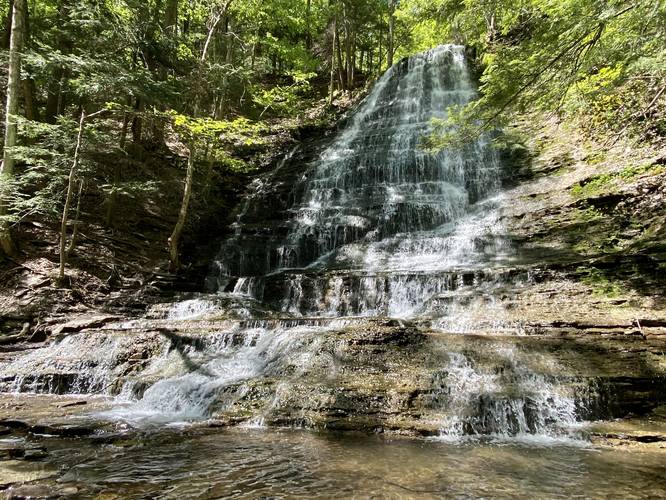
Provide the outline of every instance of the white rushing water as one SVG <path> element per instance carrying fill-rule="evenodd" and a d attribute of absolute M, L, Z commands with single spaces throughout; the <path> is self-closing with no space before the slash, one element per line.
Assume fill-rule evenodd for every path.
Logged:
<path fill-rule="evenodd" d="M 477 96 L 462 46 L 444 45 L 400 61 L 381 77 L 345 126 L 309 166 L 295 187 L 288 220 L 271 234 L 272 229 L 257 230 L 258 245 L 253 244 L 253 223 L 244 228 L 245 215 L 258 212 L 244 206 L 235 224 L 236 234 L 223 245 L 219 258 L 220 283 L 235 282 L 234 292 L 249 295 L 295 315 L 336 317 L 342 315 L 415 317 L 427 310 L 430 316 L 437 316 L 432 306 L 435 298 L 469 284 L 459 273 L 498 267 L 512 258 L 497 209 L 504 202 L 500 192 L 502 168 L 488 133 L 460 148 L 431 153 L 420 146 L 424 136 L 432 131 L 432 119 L 446 119 L 448 107 L 467 104 Z M 260 195 L 266 184 L 261 182 L 248 196 L 261 206 Z M 439 316 L 449 314 L 446 308 Z"/>
<path fill-rule="evenodd" d="M 6 372 L 17 374 L 10 389 L 39 392 L 109 392 L 112 379 L 124 380 L 120 393 L 127 406 L 105 415 L 134 422 L 188 420 L 208 417 L 244 398 L 262 400 L 246 423 L 259 426 L 293 396 L 299 382 L 317 372 L 316 383 L 325 387 L 346 365 L 336 332 L 367 317 L 390 317 L 417 320 L 433 328 L 456 333 L 521 334 L 521 325 L 510 318 L 495 295 L 506 279 L 502 271 L 512 254 L 498 213 L 502 202 L 500 161 L 486 134 L 459 149 L 430 153 L 419 147 L 423 136 L 431 131 L 432 118 L 445 119 L 448 106 L 466 104 L 477 96 L 461 46 L 445 45 L 401 61 L 387 71 L 330 144 L 308 166 L 289 199 L 288 219 L 270 229 L 245 222 L 263 211 L 267 219 L 273 215 L 261 205 L 277 172 L 287 166 L 295 150 L 285 157 L 271 177 L 253 183 L 234 224 L 234 233 L 223 245 L 217 264 L 220 276 L 215 277 L 229 292 L 189 299 L 152 313 L 160 321 L 193 322 L 233 314 L 235 323 L 212 333 L 190 336 L 162 332 L 154 334 L 149 354 L 133 355 L 131 335 L 73 335 L 56 344 L 48 354 L 36 351 L 6 367 Z M 561 435 L 578 421 L 576 395 L 570 384 L 552 375 L 559 367 L 535 368 L 530 354 L 511 347 L 487 346 L 470 353 L 458 347 L 441 354 L 441 372 L 435 379 L 432 411 L 439 416 L 441 439 L 458 440 L 468 435 Z M 71 376 L 44 383 L 44 378 L 31 378 L 30 368 L 37 364 L 46 371 L 67 371 Z M 273 308 L 273 316 L 252 312 L 259 305 Z M 92 361 L 79 353 L 93 349 L 100 354 Z"/>

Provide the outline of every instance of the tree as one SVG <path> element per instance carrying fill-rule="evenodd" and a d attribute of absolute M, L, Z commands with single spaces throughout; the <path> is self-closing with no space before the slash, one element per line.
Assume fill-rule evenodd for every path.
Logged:
<path fill-rule="evenodd" d="M 76 225 L 74 229 L 69 247 L 67 247 L 67 228 L 70 208 L 74 193 L 77 172 L 79 165 L 83 140 L 84 128 L 86 119 L 91 119 L 107 110 L 101 110 L 89 115 L 83 109 L 80 116 L 77 134 L 76 144 L 71 166 L 69 173 L 64 205 L 62 212 L 60 231 L 59 254 L 60 257 L 58 278 L 61 282 L 65 276 L 65 268 L 68 257 L 74 247 L 76 239 Z M 78 214 L 80 210 L 80 204 L 83 183 L 82 179 L 79 185 L 76 222 L 78 222 Z"/>
<path fill-rule="evenodd" d="M 156 205 L 173 201 L 175 192 L 161 198 L 152 194 L 158 185 L 174 186 L 168 173 L 151 171 L 145 164 L 167 164 L 172 169 L 185 163 L 175 158 L 186 154 L 191 175 L 184 171 L 185 188 L 178 196 L 185 218 L 188 214 L 187 191 L 195 207 L 206 186 L 199 192 L 197 163 L 208 164 L 205 177 L 223 164 L 229 167 L 234 152 L 252 132 L 242 133 L 241 143 L 217 144 L 217 152 L 173 129 L 172 112 L 193 119 L 237 124 L 232 129 L 244 129 L 243 121 L 285 120 L 290 128 L 327 116 L 325 103 L 336 89 L 352 90 L 377 76 L 377 61 L 386 61 L 387 0 L 217 0 L 206 2 L 199 0 L 35 0 L 30 3 L 30 29 L 27 25 L 27 0 L 11 3 L 12 13 L 0 6 L 3 21 L 7 22 L 2 44 L 9 43 L 13 10 L 25 8 L 23 28 L 23 56 L 20 60 L 23 84 L 9 92 L 12 109 L 20 110 L 18 141 L 10 139 L 15 127 L 6 127 L 10 138 L 2 155 L 13 153 L 2 173 L 12 172 L 4 183 L 1 205 L 3 229 L 33 220 L 61 228 L 65 264 L 71 246 L 72 214 L 79 205 L 84 218 L 92 215 L 122 238 L 123 225 L 120 217 L 114 217 L 122 203 L 131 199 L 139 206 L 158 214 L 174 208 Z M 117 111 L 92 123 L 88 115 L 81 124 L 81 111 L 110 108 Z M 403 24 L 396 16 L 394 35 L 398 40 Z M 80 127 L 84 146 L 75 153 Z M 81 235 L 91 227 L 81 224 Z M 9 125 L 16 112 L 6 115 Z M 97 200 L 95 206 L 86 206 L 87 201 Z M 182 238 L 176 230 L 172 241 Z M 76 200 L 79 187 L 84 195 Z M 226 128 L 222 135 L 234 136 Z M 326 83 L 332 77 L 329 94 Z"/>
<path fill-rule="evenodd" d="M 17 129 L 16 116 L 18 112 L 21 70 L 21 53 L 23 45 L 25 24 L 24 26 L 26 0 L 14 0 L 12 14 L 7 93 L 5 113 L 5 131 L 2 164 L 0 168 L 0 246 L 5 254 L 14 254 L 14 246 L 10 232 L 10 228 L 7 218 L 7 199 L 9 195 L 10 183 L 14 174 L 14 159 L 12 155 L 12 149 L 17 143 Z"/>
<path fill-rule="evenodd" d="M 394 47 L 395 13 L 395 6 L 396 0 L 388 0 L 388 17 L 389 15 L 388 24 L 387 53 L 387 66 L 390 67 L 393 65 Z"/>
<path fill-rule="evenodd" d="M 467 45 L 476 56 L 473 66 L 481 70 L 479 99 L 463 109 L 450 109 L 449 120 L 438 123 L 436 133 L 426 142 L 434 148 L 445 147 L 463 131 L 471 135 L 501 126 L 514 116 L 529 111 L 542 111 L 573 119 L 583 129 L 595 134 L 618 134 L 633 130 L 638 138 L 652 140 L 666 135 L 665 109 L 666 63 L 666 5 L 662 2 L 618 0 L 611 2 L 588 0 L 565 0 L 554 2 L 543 0 L 479 0 L 475 1 L 443 0 L 402 0 L 396 15 L 401 21 L 414 27 L 411 46 L 416 48 L 416 43 L 432 43 L 434 35 Z"/>

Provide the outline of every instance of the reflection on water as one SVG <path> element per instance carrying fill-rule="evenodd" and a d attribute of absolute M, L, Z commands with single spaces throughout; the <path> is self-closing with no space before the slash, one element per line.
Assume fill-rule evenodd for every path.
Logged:
<path fill-rule="evenodd" d="M 484 444 L 454 445 L 438 442 L 396 439 L 389 440 L 376 436 L 341 436 L 289 430 L 267 431 L 240 429 L 207 433 L 180 429 L 148 435 L 136 442 L 88 449 L 79 443 L 58 441 L 52 444 L 60 449 L 51 453 L 51 459 L 66 465 L 67 472 L 58 480 L 61 486 L 76 486 L 80 495 L 111 494 L 109 498 L 260 498 L 326 498 L 339 497 L 376 498 L 509 497 L 560 498 L 578 496 L 582 498 L 657 498 L 666 495 L 666 465 L 660 453 L 599 450 L 581 447 L 494 442 Z"/>

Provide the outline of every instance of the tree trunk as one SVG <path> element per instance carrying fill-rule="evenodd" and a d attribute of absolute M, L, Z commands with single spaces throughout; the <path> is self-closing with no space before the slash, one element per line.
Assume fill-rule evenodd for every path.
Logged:
<path fill-rule="evenodd" d="M 350 56 L 350 68 L 348 72 L 348 86 L 350 89 L 354 88 L 355 75 L 356 59 L 356 32 L 352 31 L 351 37 L 350 48 L 351 55 Z"/>
<path fill-rule="evenodd" d="M 38 120 L 39 118 L 37 109 L 35 105 L 35 84 L 33 78 L 27 78 L 21 81 L 24 101 L 25 117 L 29 120 Z M 28 49 L 31 45 L 31 27 L 29 9 L 30 6 L 26 5 L 24 16 L 25 16 L 24 35 L 24 47 Z"/>
<path fill-rule="evenodd" d="M 359 58 L 358 67 L 360 74 L 364 73 L 365 54 L 365 50 L 361 49 L 359 53 Z"/>
<path fill-rule="evenodd" d="M 332 35 L 332 39 L 330 55 L 330 74 L 329 93 L 329 97 L 328 101 L 329 107 L 332 106 L 333 100 L 333 96 L 335 88 L 335 51 L 336 47 L 337 27 L 337 16 L 333 18 Z"/>
<path fill-rule="evenodd" d="M 227 68 L 221 82 L 221 89 L 219 102 L 214 111 L 216 119 L 221 120 L 228 114 L 230 108 L 229 104 L 230 98 L 230 88 L 229 75 L 233 61 L 234 46 L 231 28 L 231 21 L 228 16 L 225 15 L 224 32 L 225 44 L 224 48 L 225 56 L 224 61 Z"/>
<path fill-rule="evenodd" d="M 495 41 L 497 37 L 496 22 L 494 10 L 489 12 L 485 12 L 486 30 L 486 43 L 491 44 Z"/>
<path fill-rule="evenodd" d="M 63 67 L 59 66 L 54 68 L 47 87 L 47 98 L 44 116 L 44 121 L 48 123 L 55 123 L 57 115 L 64 113 L 65 103 L 64 89 L 66 85 L 67 73 Z M 69 0 L 60 0 L 58 3 L 58 21 L 61 26 L 68 22 L 70 16 L 70 12 Z M 66 36 L 62 30 L 59 30 L 55 47 L 63 54 L 69 54 L 71 50 L 71 42 Z"/>
<path fill-rule="evenodd" d="M 68 185 L 61 220 L 61 227 L 59 247 L 60 260 L 59 267 L 59 280 L 62 281 L 65 275 L 65 268 L 67 260 L 66 242 L 67 238 L 67 226 L 68 216 L 74 189 L 76 171 L 78 166 L 84 127 L 84 123 L 86 116 L 85 111 L 81 111 L 78 130 L 77 139 L 74 155 L 68 178 Z"/>
<path fill-rule="evenodd" d="M 132 139 L 135 144 L 140 143 L 142 138 L 142 120 L 141 113 L 143 109 L 143 103 L 141 98 L 137 96 L 135 106 L 135 114 L 133 118 L 131 127 L 132 133 Z"/>
<path fill-rule="evenodd" d="M 0 167 L 0 246 L 5 254 L 10 255 L 15 252 L 8 221 L 4 220 L 8 210 L 9 182 L 13 179 L 14 161 L 9 149 L 16 145 L 17 135 L 17 129 L 16 116 L 18 109 L 20 86 L 21 56 L 24 34 L 24 19 L 26 4 L 26 0 L 15 0 L 13 4 L 7 91 L 7 96 L 5 112 L 5 132 L 2 163 Z"/>
<path fill-rule="evenodd" d="M 124 157 L 123 160 L 115 162 L 113 174 L 112 189 L 108 200 L 106 218 L 105 222 L 107 227 L 112 227 L 114 220 L 114 216 L 117 197 L 116 189 L 120 182 L 122 177 L 122 165 L 125 161 Z M 123 121 L 119 143 L 119 149 L 124 155 L 126 144 L 127 136 L 129 125 L 129 115 L 126 110 L 123 115 Z M 128 96 L 128 106 L 131 102 L 131 98 Z"/>
<path fill-rule="evenodd" d="M 77 198 L 77 202 L 71 239 L 66 251 L 66 256 L 68 260 L 75 247 L 77 239 L 81 208 L 81 204 L 84 180 L 80 178 L 79 183 Z"/>
<path fill-rule="evenodd" d="M 227 0 L 220 11 L 213 17 L 213 21 L 209 28 L 207 36 L 202 52 L 200 60 L 201 63 L 205 62 L 211 41 L 215 33 L 220 22 L 226 15 L 230 7 L 233 0 Z"/>
<path fill-rule="evenodd" d="M 165 16 L 164 29 L 170 31 L 174 36 L 177 32 L 178 26 L 178 8 L 179 0 L 168 0 L 165 12 Z"/>
<path fill-rule="evenodd" d="M 311 0 L 307 0 L 306 5 L 306 37 L 305 41 L 307 50 L 310 50 L 312 46 L 312 41 L 311 18 Z"/>
<path fill-rule="evenodd" d="M 338 74 L 338 78 L 341 90 L 346 90 L 346 78 L 344 75 L 344 67 L 341 47 L 339 30 L 337 28 L 337 22 L 336 25 L 336 37 L 335 35 L 336 43 L 337 62 Z"/>
<path fill-rule="evenodd" d="M 381 27 L 380 28 L 378 34 L 378 39 L 379 37 L 378 44 L 378 75 L 381 75 L 382 71 L 383 61 L 382 40 L 382 35 L 383 35 Z"/>
<path fill-rule="evenodd" d="M 86 116 L 85 110 L 81 111 L 74 155 L 68 178 L 68 183 L 64 205 L 61 220 L 61 229 L 59 245 L 60 262 L 59 265 L 59 280 L 62 281 L 65 275 L 65 268 L 69 254 L 74 245 L 74 241 L 70 246 L 70 250 L 67 250 L 67 224 L 70 206 L 72 201 L 75 183 L 81 152 L 85 120 L 97 116 L 107 111 L 104 109 Z M 81 195 L 82 183 L 79 192 L 79 204 Z M 77 219 L 80 208 L 81 207 L 77 206 Z"/>
<path fill-rule="evenodd" d="M 185 224 L 190 200 L 192 192 L 193 179 L 194 173 L 194 159 L 195 149 L 192 143 L 189 150 L 187 169 L 183 198 L 177 221 L 172 233 L 168 241 L 170 258 L 170 267 L 173 272 L 179 271 L 181 265 L 179 251 L 180 241 L 183 229 Z"/>
<path fill-rule="evenodd" d="M 4 21 L 4 27 L 1 45 L 1 48 L 6 50 L 9 49 L 11 37 L 12 19 L 13 6 L 14 0 L 9 0 L 7 15 Z"/>
<path fill-rule="evenodd" d="M 344 74 L 345 82 L 345 86 L 348 91 L 352 88 L 350 84 L 352 69 L 352 31 L 351 22 L 348 17 L 345 10 L 345 21 L 344 25 L 345 35 L 345 69 Z"/>
<path fill-rule="evenodd" d="M 395 5 L 393 0 L 389 0 L 389 15 L 388 24 L 387 47 L 387 67 L 389 68 L 393 65 L 394 43 L 394 32 L 395 16 L 394 18 Z"/>
<path fill-rule="evenodd" d="M 34 98 L 35 90 L 34 79 L 29 78 L 22 81 L 22 86 L 24 101 L 25 112 L 25 116 L 28 120 L 32 120 L 34 121 L 39 119 L 39 117 Z"/>

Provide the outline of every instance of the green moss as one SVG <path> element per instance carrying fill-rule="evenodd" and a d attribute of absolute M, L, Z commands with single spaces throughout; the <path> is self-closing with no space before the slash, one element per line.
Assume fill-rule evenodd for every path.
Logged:
<path fill-rule="evenodd" d="M 607 157 L 606 153 L 602 151 L 601 152 L 597 152 L 592 154 L 586 159 L 586 163 L 589 165 L 597 165 L 605 161 Z"/>
<path fill-rule="evenodd" d="M 594 196 L 604 191 L 608 190 L 612 183 L 614 178 L 614 174 L 604 174 L 593 177 L 588 182 L 582 181 L 571 188 L 571 194 L 578 198 L 582 198 Z"/>
<path fill-rule="evenodd" d="M 626 294 L 626 290 L 623 284 L 604 273 L 600 270 L 596 268 L 579 268 L 584 273 L 580 281 L 591 288 L 594 295 L 613 298 Z"/>
<path fill-rule="evenodd" d="M 636 178 L 643 175 L 657 175 L 666 171 L 662 165 L 647 163 L 642 165 L 631 165 L 618 172 L 609 173 L 597 175 L 580 182 L 571 188 L 571 193 L 574 197 L 579 198 L 592 197 L 605 192 L 610 192 L 616 190 L 620 185 L 630 183 Z"/>
<path fill-rule="evenodd" d="M 585 222 L 589 222 L 594 220 L 599 219 L 604 217 L 604 215 L 601 211 L 594 207 L 590 207 L 585 209 L 578 212 L 578 219 Z"/>

